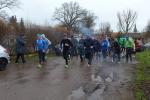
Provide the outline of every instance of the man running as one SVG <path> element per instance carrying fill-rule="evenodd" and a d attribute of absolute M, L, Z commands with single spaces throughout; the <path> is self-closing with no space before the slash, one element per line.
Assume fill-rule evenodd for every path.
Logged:
<path fill-rule="evenodd" d="M 132 54 L 135 48 L 134 42 L 132 38 L 131 37 L 127 37 L 125 42 L 126 52 L 126 61 L 128 64 L 128 60 L 130 57 L 130 62 L 132 62 Z"/>
<path fill-rule="evenodd" d="M 85 51 L 84 48 L 84 39 L 82 35 L 80 41 L 79 39 L 78 49 L 80 57 L 81 62 L 85 61 L 84 60 Z"/>
<path fill-rule="evenodd" d="M 66 62 L 65 68 L 66 68 L 70 67 L 68 66 L 68 62 L 70 59 L 70 51 L 72 46 L 73 46 L 71 41 L 68 39 L 67 34 L 64 34 L 64 38 L 62 40 L 60 46 L 61 44 L 61 49 L 63 53 L 63 56 Z"/>
<path fill-rule="evenodd" d="M 101 41 L 101 49 L 103 57 L 103 60 L 106 60 L 108 54 L 109 44 L 109 40 L 108 42 L 107 37 L 103 37 L 105 38 Z"/>
<path fill-rule="evenodd" d="M 45 53 L 45 43 L 43 39 L 42 38 L 41 34 L 37 34 L 37 38 L 36 42 L 35 46 L 36 45 L 35 49 L 38 53 L 39 59 L 39 63 L 38 67 L 41 68 L 42 66 L 40 65 L 44 64 L 45 60 L 45 55 L 44 57 Z"/>
<path fill-rule="evenodd" d="M 41 35 L 43 40 L 44 40 L 45 44 L 44 46 L 46 47 L 44 47 L 46 51 L 44 53 L 45 59 L 47 59 L 46 53 L 47 55 L 49 53 L 49 49 L 51 44 L 51 41 L 47 38 L 46 38 L 45 34 L 43 34 Z"/>
<path fill-rule="evenodd" d="M 78 42 L 76 38 L 74 38 L 73 34 L 71 37 L 72 46 L 73 45 L 71 49 L 71 57 L 76 56 L 77 58 L 78 54 L 77 49 Z"/>
<path fill-rule="evenodd" d="M 94 50 L 97 62 L 98 61 L 100 60 L 101 49 L 100 42 L 97 36 L 94 40 Z"/>
<path fill-rule="evenodd" d="M 121 47 L 121 57 L 124 57 L 125 53 L 125 44 L 126 38 L 124 36 L 120 36 L 119 38 L 118 36 L 118 41 Z"/>
<path fill-rule="evenodd" d="M 16 53 L 17 55 L 15 63 L 18 63 L 19 61 L 20 56 L 22 60 L 22 63 L 25 63 L 26 62 L 24 58 L 24 52 L 25 46 L 25 42 L 23 38 L 23 34 L 21 34 L 17 37 L 16 42 Z"/>
<path fill-rule="evenodd" d="M 116 62 L 120 63 L 120 60 L 121 56 L 120 58 L 121 54 L 120 56 L 121 52 L 121 48 L 119 43 L 117 39 L 115 39 L 112 44 L 113 55 L 112 62 L 117 61 Z M 118 60 L 116 60 L 116 59 L 117 59 Z"/>
<path fill-rule="evenodd" d="M 43 67 L 41 65 L 45 63 L 46 60 L 45 59 L 46 45 L 45 47 L 46 43 L 45 45 L 46 41 L 42 38 L 41 34 L 39 34 L 37 35 L 36 46 L 36 51 L 38 52 L 39 58 L 39 63 L 38 68 L 39 68 Z"/>
<path fill-rule="evenodd" d="M 88 61 L 88 67 L 90 67 L 92 63 L 93 56 L 94 50 L 93 51 L 94 47 L 94 42 L 90 36 L 87 36 L 87 37 L 84 42 L 85 53 L 85 57 Z"/>

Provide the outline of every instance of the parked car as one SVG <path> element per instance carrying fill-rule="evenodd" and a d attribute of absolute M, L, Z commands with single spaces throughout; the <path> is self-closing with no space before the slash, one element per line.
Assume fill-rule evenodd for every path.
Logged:
<path fill-rule="evenodd" d="M 0 44 L 0 68 L 1 72 L 3 69 L 4 71 L 6 67 L 10 60 L 9 54 L 7 50 L 2 46 Z"/>
<path fill-rule="evenodd" d="M 149 42 L 145 44 L 144 47 L 146 49 L 150 49 L 150 42 Z"/>

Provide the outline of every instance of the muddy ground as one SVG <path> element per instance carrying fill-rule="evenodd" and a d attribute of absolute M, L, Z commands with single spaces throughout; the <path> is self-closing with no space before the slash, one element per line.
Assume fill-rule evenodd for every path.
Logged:
<path fill-rule="evenodd" d="M 0 72 L 0 100 L 134 100 L 133 90 L 131 85 L 134 79 L 134 65 L 132 64 L 127 64 L 122 61 L 120 64 L 112 63 L 110 59 L 106 61 L 100 60 L 99 62 L 95 60 L 94 59 L 93 64 L 91 67 L 87 67 L 87 63 L 80 63 L 79 59 L 75 58 L 70 62 L 70 66 L 72 66 L 68 69 L 64 69 L 64 60 L 60 57 L 52 57 L 47 59 L 47 64 L 44 65 L 42 69 L 38 69 L 37 67 L 38 63 L 36 60 L 31 62 L 27 62 L 26 64 L 16 64 L 12 63 L 8 65 L 8 67 L 6 71 Z"/>

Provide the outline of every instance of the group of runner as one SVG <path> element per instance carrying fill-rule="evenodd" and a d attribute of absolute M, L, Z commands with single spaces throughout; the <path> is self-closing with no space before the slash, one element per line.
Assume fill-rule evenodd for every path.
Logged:
<path fill-rule="evenodd" d="M 86 35 L 82 35 L 78 41 L 74 36 L 68 37 L 68 35 L 66 34 L 64 34 L 63 38 L 60 44 L 61 51 L 66 63 L 65 66 L 67 68 L 69 67 L 68 64 L 71 59 L 74 56 L 78 57 L 79 55 L 80 57 L 81 62 L 87 61 L 87 66 L 91 66 L 93 57 L 95 56 L 96 60 L 99 62 L 102 55 L 103 60 L 106 61 L 108 56 L 109 56 L 112 58 L 112 62 L 115 62 L 120 63 L 122 56 L 126 56 L 126 61 L 127 63 L 130 59 L 130 62 L 132 62 L 132 55 L 135 50 L 135 46 L 134 42 L 132 38 L 127 36 L 122 37 L 118 37 L 114 39 L 111 39 L 105 35 L 101 37 L 95 36 Z M 46 38 L 44 34 L 37 34 L 37 38 L 35 42 L 35 50 L 37 51 L 39 58 L 39 63 L 38 67 L 41 68 L 42 66 L 46 61 L 46 55 L 48 52 L 50 44 L 51 46 L 51 42 L 50 40 Z M 24 63 L 26 62 L 24 58 L 24 46 L 25 42 L 23 40 L 22 36 L 19 36 L 17 39 L 17 53 L 16 62 L 17 64 L 20 57 L 22 58 L 22 62 Z"/>
<path fill-rule="evenodd" d="M 78 56 L 79 54 L 81 62 L 83 62 L 87 60 L 87 65 L 88 67 L 91 66 L 92 62 L 92 58 L 93 59 L 95 55 L 95 57 L 97 61 L 100 61 L 101 55 L 102 55 L 103 60 L 106 61 L 108 56 L 110 56 L 112 58 L 112 62 L 115 62 L 120 63 L 122 57 L 126 57 L 126 62 L 132 62 L 132 55 L 135 50 L 135 46 L 134 41 L 131 37 L 126 36 L 122 37 L 118 37 L 114 39 L 111 39 L 105 35 L 101 37 L 96 36 L 84 35 L 80 37 L 79 41 L 72 36 L 70 39 L 67 35 L 68 34 L 64 34 L 64 37 L 61 42 L 60 45 L 63 56 L 66 62 L 66 63 L 65 67 L 68 68 L 68 63 L 71 59 L 74 56 Z"/>
<path fill-rule="evenodd" d="M 37 34 L 37 38 L 34 44 L 35 44 L 35 50 L 38 54 L 39 59 L 39 63 L 37 67 L 40 68 L 41 68 L 44 63 L 46 63 L 46 58 L 48 57 L 45 55 L 49 52 L 49 48 L 51 44 L 51 41 L 47 38 L 46 37 L 44 34 Z M 23 63 L 27 62 L 26 61 L 24 57 L 25 51 L 25 45 L 26 43 L 23 37 L 23 34 L 20 34 L 16 39 L 16 56 L 17 54 L 15 63 L 19 63 L 19 59 L 21 56 L 22 62 Z"/>

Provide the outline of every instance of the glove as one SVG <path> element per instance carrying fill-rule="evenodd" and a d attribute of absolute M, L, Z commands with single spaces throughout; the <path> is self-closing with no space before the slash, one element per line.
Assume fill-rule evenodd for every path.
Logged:
<path fill-rule="evenodd" d="M 61 52 L 63 52 L 63 49 L 60 49 Z"/>
<path fill-rule="evenodd" d="M 45 50 L 43 50 L 43 53 L 45 53 Z"/>
<path fill-rule="evenodd" d="M 39 49 L 35 48 L 35 52 L 39 51 L 37 50 Z"/>

